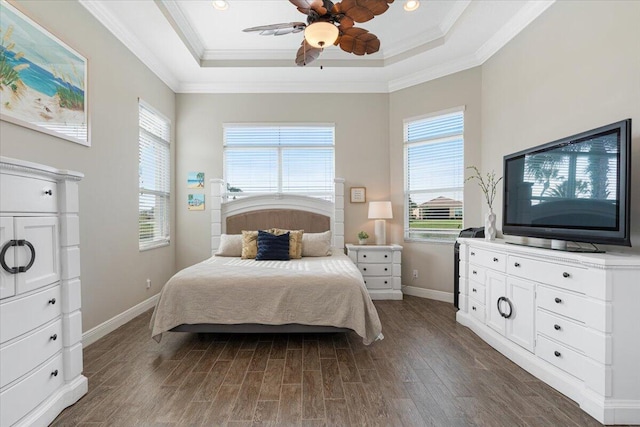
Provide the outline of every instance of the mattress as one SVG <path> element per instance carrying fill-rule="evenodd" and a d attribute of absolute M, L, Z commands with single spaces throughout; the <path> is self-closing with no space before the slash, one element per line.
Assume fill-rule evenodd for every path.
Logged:
<path fill-rule="evenodd" d="M 253 323 L 271 325 L 298 324 L 353 329 L 367 345 L 382 337 L 380 320 L 358 269 L 347 256 L 337 251 L 333 255 L 326 257 L 308 257 L 287 261 L 259 261 L 229 257 L 214 257 L 178 272 L 163 287 L 151 320 L 152 337 L 159 341 L 162 333 L 182 324 L 240 324 Z"/>

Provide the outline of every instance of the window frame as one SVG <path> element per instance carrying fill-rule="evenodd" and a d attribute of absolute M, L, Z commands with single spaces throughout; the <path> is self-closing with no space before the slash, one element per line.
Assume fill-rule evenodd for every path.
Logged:
<path fill-rule="evenodd" d="M 414 146 L 431 143 L 462 140 L 462 154 L 463 158 L 462 162 L 464 166 L 465 124 L 465 118 L 466 106 L 459 106 L 422 115 L 403 119 L 403 151 L 404 185 L 403 197 L 404 209 L 404 219 L 403 236 L 405 242 L 417 242 L 449 244 L 453 243 L 460 232 L 464 227 L 464 167 L 462 168 L 461 177 L 462 181 L 460 187 L 446 187 L 447 191 L 454 189 L 461 192 L 462 196 L 462 206 L 455 208 L 456 212 L 460 209 L 462 210 L 460 229 L 440 229 L 436 228 L 412 229 L 410 226 L 410 213 L 409 200 L 411 194 L 432 192 L 441 189 L 436 188 L 420 190 L 409 192 L 409 147 Z M 408 129 L 410 124 L 421 121 L 454 114 L 461 113 L 462 117 L 462 132 L 450 135 L 428 138 L 417 141 L 408 141 Z M 428 237 L 418 237 L 414 235 L 420 231 L 429 232 L 437 236 Z"/>

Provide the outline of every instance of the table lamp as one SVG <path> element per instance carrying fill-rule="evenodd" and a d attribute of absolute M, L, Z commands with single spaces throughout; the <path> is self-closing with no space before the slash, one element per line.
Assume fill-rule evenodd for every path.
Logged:
<path fill-rule="evenodd" d="M 386 219 L 393 219 L 392 210 L 392 205 L 390 201 L 374 201 L 369 203 L 368 218 L 371 219 L 375 219 L 375 241 L 376 245 L 386 245 Z"/>

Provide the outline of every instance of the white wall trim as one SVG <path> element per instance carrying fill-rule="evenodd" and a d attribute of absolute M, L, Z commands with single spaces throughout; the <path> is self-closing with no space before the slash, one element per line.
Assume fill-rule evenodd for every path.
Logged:
<path fill-rule="evenodd" d="M 120 327 L 151 308 L 155 307 L 156 303 L 160 295 L 159 293 L 117 315 L 95 327 L 83 333 L 82 340 L 83 347 L 86 348 L 101 338 Z"/>
<path fill-rule="evenodd" d="M 451 303 L 453 303 L 453 293 L 411 286 L 404 286 L 402 287 L 404 294 L 424 298 L 440 301 Z"/>

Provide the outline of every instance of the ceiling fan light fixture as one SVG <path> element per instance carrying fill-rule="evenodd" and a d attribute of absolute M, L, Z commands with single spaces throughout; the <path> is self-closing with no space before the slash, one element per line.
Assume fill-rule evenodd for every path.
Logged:
<path fill-rule="evenodd" d="M 414 11 L 420 6 L 420 1 L 418 0 L 407 0 L 404 5 L 404 10 L 409 12 Z"/>
<path fill-rule="evenodd" d="M 334 43 L 337 39 L 339 34 L 338 28 L 333 24 L 329 22 L 314 22 L 305 28 L 304 35 L 307 42 L 312 46 L 318 48 L 323 48 Z"/>
<path fill-rule="evenodd" d="M 213 6 L 215 9 L 223 11 L 228 9 L 229 8 L 229 4 L 228 1 L 224 0 L 213 0 L 212 2 Z"/>

